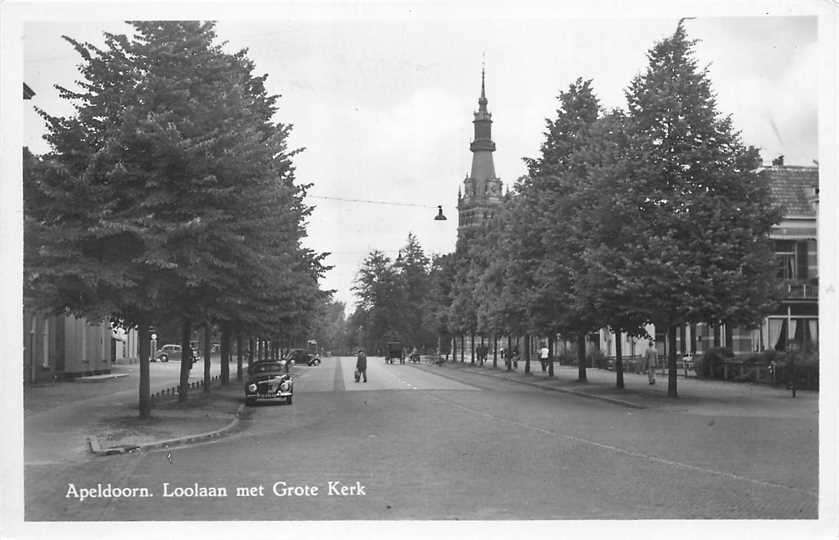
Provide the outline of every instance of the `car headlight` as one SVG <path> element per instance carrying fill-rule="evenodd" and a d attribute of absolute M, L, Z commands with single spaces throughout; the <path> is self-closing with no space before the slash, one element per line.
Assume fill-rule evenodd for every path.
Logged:
<path fill-rule="evenodd" d="M 285 381 L 281 383 L 280 388 L 283 392 L 286 392 L 290 390 L 291 386 L 291 384 L 287 381 Z"/>
<path fill-rule="evenodd" d="M 255 392 L 257 389 L 257 385 L 253 383 L 252 383 L 248 385 L 248 391 L 253 392 Z"/>

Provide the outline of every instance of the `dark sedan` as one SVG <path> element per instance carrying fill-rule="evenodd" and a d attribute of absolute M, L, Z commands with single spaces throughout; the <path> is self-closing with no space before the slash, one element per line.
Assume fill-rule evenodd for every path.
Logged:
<path fill-rule="evenodd" d="M 320 365 L 321 361 L 318 355 L 304 349 L 292 349 L 284 356 L 284 360 L 288 361 L 291 360 L 291 365 L 299 365 L 316 366 Z"/>
<path fill-rule="evenodd" d="M 259 401 L 284 401 L 288 404 L 292 404 L 293 390 L 293 379 L 282 362 L 268 361 L 261 361 L 253 364 L 248 371 L 248 378 L 244 388 L 246 404 L 252 405 Z"/>

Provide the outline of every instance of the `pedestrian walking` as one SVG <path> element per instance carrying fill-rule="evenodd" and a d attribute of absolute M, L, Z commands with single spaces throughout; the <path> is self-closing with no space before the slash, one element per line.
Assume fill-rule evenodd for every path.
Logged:
<path fill-rule="evenodd" d="M 545 344 L 540 350 L 540 360 L 542 372 L 545 372 L 547 368 L 549 357 L 549 349 Z"/>
<path fill-rule="evenodd" d="M 658 358 L 658 353 L 653 340 L 650 340 L 648 348 L 645 354 L 645 366 L 648 376 L 648 381 L 650 385 L 655 385 L 655 370 L 657 366 Z"/>
<path fill-rule="evenodd" d="M 363 382 L 366 383 L 367 381 L 367 360 L 366 355 L 363 349 L 359 348 L 357 354 L 356 370 L 355 381 L 358 383 L 363 376 Z"/>

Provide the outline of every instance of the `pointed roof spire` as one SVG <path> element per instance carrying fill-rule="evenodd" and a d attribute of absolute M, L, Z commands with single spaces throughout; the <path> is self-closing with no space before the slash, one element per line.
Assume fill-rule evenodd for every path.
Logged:
<path fill-rule="evenodd" d="M 481 91 L 481 95 L 479 99 L 479 103 L 481 110 L 486 110 L 487 99 L 485 93 L 485 52 L 482 59 Z"/>

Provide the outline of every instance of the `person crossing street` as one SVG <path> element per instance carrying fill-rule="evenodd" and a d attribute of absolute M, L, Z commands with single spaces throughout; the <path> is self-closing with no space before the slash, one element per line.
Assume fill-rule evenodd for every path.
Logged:
<path fill-rule="evenodd" d="M 358 383 L 363 376 L 363 383 L 367 383 L 367 360 L 366 355 L 363 349 L 359 348 L 357 354 L 356 371 L 356 375 L 355 379 Z"/>

